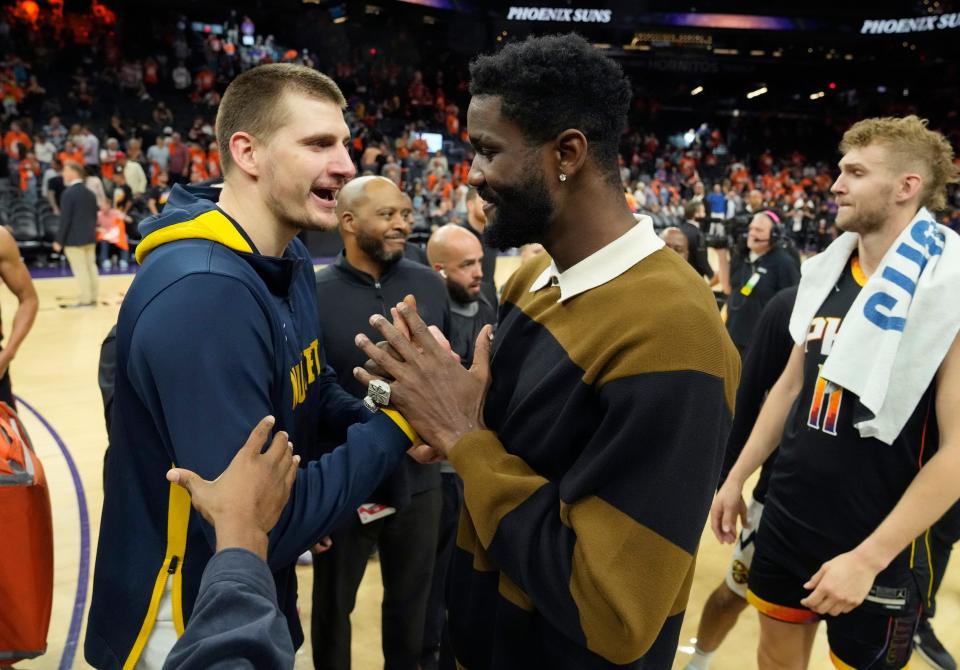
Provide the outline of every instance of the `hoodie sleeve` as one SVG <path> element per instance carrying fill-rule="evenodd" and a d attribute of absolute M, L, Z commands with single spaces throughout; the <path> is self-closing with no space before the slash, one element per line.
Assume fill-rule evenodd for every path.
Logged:
<path fill-rule="evenodd" d="M 267 317 L 257 300 L 241 282 L 230 277 L 204 274 L 187 276 L 160 293 L 140 315 L 132 337 L 127 371 L 133 387 L 150 411 L 174 463 L 212 481 L 222 473 L 243 444 L 255 423 L 268 414 L 280 415 L 270 403 L 270 384 L 273 374 L 273 349 Z M 299 471 L 289 502 L 270 536 L 270 566 L 276 568 L 289 565 L 304 549 L 324 535 L 344 512 L 356 508 L 398 463 L 412 442 L 401 425 L 382 411 L 367 422 L 350 427 L 345 444 Z M 212 548 L 216 539 L 209 525 L 201 521 Z"/>
<path fill-rule="evenodd" d="M 204 571 L 198 596 L 188 625 L 163 664 L 164 670 L 260 668 L 292 668 L 294 663 L 294 650 L 286 619 L 278 607 L 274 579 L 267 566 L 258 556 L 244 549 L 230 547 L 215 554 Z"/>

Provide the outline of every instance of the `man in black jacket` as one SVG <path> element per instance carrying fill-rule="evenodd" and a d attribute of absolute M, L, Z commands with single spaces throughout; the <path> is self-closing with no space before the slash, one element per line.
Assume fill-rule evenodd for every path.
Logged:
<path fill-rule="evenodd" d="M 66 187 L 61 197 L 60 210 L 60 225 L 53 247 L 54 252 L 63 251 L 78 282 L 79 290 L 78 303 L 66 307 L 95 306 L 98 293 L 98 274 L 95 255 L 96 229 L 98 209 L 96 197 L 92 191 L 86 188 L 83 181 L 84 175 L 83 167 L 69 160 L 64 167 L 64 179 Z"/>
<path fill-rule="evenodd" d="M 422 465 L 408 459 L 372 495 L 368 505 L 343 519 L 331 536 L 332 548 L 314 557 L 312 639 L 315 668 L 346 670 L 350 667 L 350 615 L 367 560 L 376 545 L 379 551 L 384 588 L 383 613 L 383 649 L 387 668 L 415 670 L 420 655 L 424 621 L 436 551 L 441 502 L 439 464 Z M 323 347 L 342 387 L 359 398 L 368 390 L 354 379 L 352 369 L 363 365 L 367 357 L 353 344 L 358 331 L 372 337 L 377 333 L 368 320 L 374 312 L 390 318 L 390 310 L 408 294 L 413 294 L 426 322 L 448 333 L 450 320 L 446 288 L 434 271 L 402 257 L 410 225 L 403 214 L 408 203 L 392 181 L 381 177 L 367 176 L 349 182 L 339 193 L 337 211 L 345 249 L 332 265 L 316 273 Z M 331 436 L 331 444 L 337 444 L 337 436 Z"/>
<path fill-rule="evenodd" d="M 701 222 L 706 220 L 704 201 L 694 201 L 686 204 L 684 210 L 684 221 L 679 224 L 679 228 L 688 239 L 688 261 L 697 273 L 709 281 L 711 286 L 718 282 L 714 281 L 715 274 L 709 263 L 704 234 L 701 228 Z"/>

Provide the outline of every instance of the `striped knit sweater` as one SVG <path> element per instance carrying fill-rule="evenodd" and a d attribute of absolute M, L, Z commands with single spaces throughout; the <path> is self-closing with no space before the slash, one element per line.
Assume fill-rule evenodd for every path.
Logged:
<path fill-rule="evenodd" d="M 671 250 L 661 247 L 612 280 L 559 303 L 558 286 L 529 290 L 550 261 L 544 256 L 523 266 L 505 287 L 491 363 L 493 381 L 485 406 L 486 430 L 467 434 L 452 450 L 450 459 L 464 480 L 465 505 L 460 522 L 450 588 L 451 631 L 459 666 L 468 670 L 632 668 L 671 668 L 694 570 L 695 555 L 719 473 L 739 375 L 739 358 L 719 318 L 713 297 L 695 272 Z"/>

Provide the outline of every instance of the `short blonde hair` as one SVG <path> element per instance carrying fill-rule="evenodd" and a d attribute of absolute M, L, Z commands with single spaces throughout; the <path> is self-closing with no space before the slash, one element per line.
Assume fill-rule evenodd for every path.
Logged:
<path fill-rule="evenodd" d="M 862 148 L 875 143 L 886 145 L 895 159 L 893 164 L 920 171 L 924 179 L 921 195 L 921 205 L 933 211 L 943 210 L 946 206 L 946 185 L 958 182 L 958 171 L 953 162 L 954 152 L 949 142 L 943 134 L 926 128 L 929 120 L 910 115 L 905 117 L 882 117 L 865 119 L 856 123 L 845 132 L 839 146 L 841 154 L 855 148 Z"/>
<path fill-rule="evenodd" d="M 346 105 L 346 100 L 336 83 L 328 76 L 308 67 L 286 63 L 278 63 L 258 66 L 247 71 L 235 78 L 226 89 L 220 103 L 215 125 L 218 146 L 222 148 L 220 157 L 223 173 L 227 174 L 234 167 L 229 145 L 230 138 L 235 132 L 242 131 L 249 133 L 264 142 L 268 142 L 273 133 L 286 123 L 289 115 L 285 106 L 284 95 L 289 92 L 332 103 L 343 109 Z"/>

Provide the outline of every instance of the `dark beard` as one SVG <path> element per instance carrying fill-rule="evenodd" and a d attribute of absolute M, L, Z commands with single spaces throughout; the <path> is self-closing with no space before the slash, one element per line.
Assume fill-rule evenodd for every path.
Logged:
<path fill-rule="evenodd" d="M 483 236 L 487 245 L 503 250 L 532 243 L 542 243 L 554 213 L 554 206 L 541 173 L 535 169 L 528 171 L 529 177 L 517 186 L 503 187 L 495 195 L 485 189 L 478 189 L 480 196 L 487 202 L 493 203 L 497 207 L 488 219 Z"/>
<path fill-rule="evenodd" d="M 479 299 L 479 293 L 476 295 L 472 295 L 461 285 L 448 279 L 446 281 L 447 288 L 451 299 L 460 304 L 467 304 L 475 302 Z"/>
<path fill-rule="evenodd" d="M 358 230 L 356 234 L 356 239 L 358 247 L 369 257 L 377 262 L 385 269 L 400 260 L 403 256 L 403 250 L 391 253 L 387 252 L 382 241 L 362 231 Z"/>

